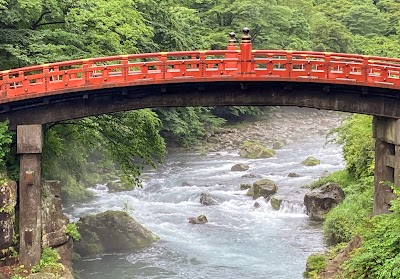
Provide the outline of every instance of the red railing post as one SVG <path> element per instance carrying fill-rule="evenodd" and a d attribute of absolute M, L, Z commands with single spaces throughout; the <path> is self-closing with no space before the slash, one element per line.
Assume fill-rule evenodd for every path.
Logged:
<path fill-rule="evenodd" d="M 363 77 L 363 82 L 368 82 L 369 72 L 369 56 L 363 56 L 362 65 L 362 73 L 361 73 Z"/>
<path fill-rule="evenodd" d="M 325 79 L 329 79 L 330 78 L 331 66 L 331 53 L 324 53 L 324 67 L 325 75 Z"/>
<path fill-rule="evenodd" d="M 242 41 L 240 45 L 240 49 L 241 53 L 240 60 L 241 65 L 240 74 L 244 76 L 248 76 L 254 74 L 255 74 L 253 67 L 253 62 L 252 47 L 251 38 L 250 33 L 249 35 L 250 29 L 246 27 L 243 30 L 243 32 Z"/>
<path fill-rule="evenodd" d="M 237 48 L 237 41 L 235 37 L 235 33 L 233 32 L 232 32 L 229 34 L 230 38 L 227 46 L 227 50 L 230 51 L 236 51 L 235 53 L 231 52 L 226 53 L 225 58 L 226 59 L 228 60 L 226 64 L 226 68 L 224 69 L 230 68 L 228 69 L 233 69 L 237 68 L 237 62 L 238 57 Z M 232 61 L 232 60 L 236 60 L 236 61 Z"/>

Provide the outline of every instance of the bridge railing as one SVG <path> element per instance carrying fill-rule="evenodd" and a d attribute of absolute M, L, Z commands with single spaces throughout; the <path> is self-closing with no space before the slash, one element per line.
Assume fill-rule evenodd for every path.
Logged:
<path fill-rule="evenodd" d="M 400 59 L 389 58 L 352 54 L 305 51 L 263 50 L 252 50 L 250 41 L 240 44 L 240 50 L 233 43 L 225 50 L 193 51 L 185 51 L 122 55 L 115 56 L 75 60 L 14 69 L 0 72 L 0 103 L 49 95 L 111 87 L 166 83 L 217 81 L 221 80 L 262 81 L 274 80 L 304 82 L 315 82 L 349 84 L 358 84 L 362 86 L 380 87 L 400 89 Z"/>

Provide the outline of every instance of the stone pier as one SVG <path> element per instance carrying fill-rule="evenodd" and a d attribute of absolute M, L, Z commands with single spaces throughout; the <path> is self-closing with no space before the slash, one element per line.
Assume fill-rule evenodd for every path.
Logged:
<path fill-rule="evenodd" d="M 400 186 L 400 119 L 373 116 L 373 136 L 376 140 L 375 147 L 375 172 L 374 185 L 375 189 L 374 196 L 374 214 L 382 214 L 389 213 L 390 203 L 395 197 L 390 185 Z"/>
<path fill-rule="evenodd" d="M 20 171 L 19 194 L 20 201 L 19 212 L 20 253 L 20 261 L 27 269 L 31 269 L 33 265 L 39 262 L 41 255 L 41 233 L 42 229 L 41 216 L 41 156 L 43 144 L 43 136 L 42 125 L 21 125 L 17 127 L 17 153 L 20 154 Z"/>

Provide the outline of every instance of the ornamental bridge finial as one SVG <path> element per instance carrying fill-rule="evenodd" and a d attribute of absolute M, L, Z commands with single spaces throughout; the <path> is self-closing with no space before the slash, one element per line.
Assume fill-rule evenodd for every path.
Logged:
<path fill-rule="evenodd" d="M 248 27 L 247 27 L 243 28 L 242 44 L 243 43 L 251 43 L 251 35 L 249 34 L 250 30 Z"/>

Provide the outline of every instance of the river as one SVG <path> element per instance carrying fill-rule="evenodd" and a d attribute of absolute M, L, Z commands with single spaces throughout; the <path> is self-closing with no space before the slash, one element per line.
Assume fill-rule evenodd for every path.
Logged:
<path fill-rule="evenodd" d="M 83 215 L 111 210 L 126 210 L 140 223 L 160 237 L 160 241 L 150 248 L 131 254 L 121 254 L 103 255 L 87 259 L 81 259 L 73 268 L 82 279 L 167 278 L 215 279 L 220 278 L 228 279 L 245 278 L 300 279 L 304 271 L 307 257 L 312 253 L 323 250 L 325 246 L 321 230 L 321 224 L 309 220 L 303 205 L 303 198 L 307 190 L 303 187 L 325 174 L 344 168 L 340 145 L 326 144 L 325 135 L 313 134 L 292 142 L 277 150 L 275 158 L 261 159 L 241 159 L 236 150 L 209 153 L 204 155 L 179 151 L 169 151 L 165 163 L 155 171 L 147 173 L 143 188 L 127 192 L 109 193 L 104 185 L 98 185 L 90 190 L 95 194 L 95 199 L 89 203 L 67 209 L 70 219 L 76 219 Z M 255 201 L 246 195 L 239 187 L 241 183 L 251 183 L 260 178 L 243 178 L 243 174 L 253 174 L 270 179 L 276 182 L 279 188 L 278 194 L 284 201 L 279 211 L 273 210 L 270 204 L 262 198 L 258 199 L 259 208 L 254 207 Z M 198 203 L 201 192 L 209 194 L 219 201 L 217 205 L 205 206 Z M 188 223 L 188 217 L 195 217 L 201 214 L 207 215 L 209 222 L 203 225 L 193 225 Z M 321 160 L 321 164 L 313 167 L 303 166 L 300 162 L 310 155 Z M 243 172 L 233 172 L 229 169 L 236 163 L 244 163 L 250 165 L 250 170 Z M 292 179 L 287 175 L 293 172 L 301 176 Z"/>

